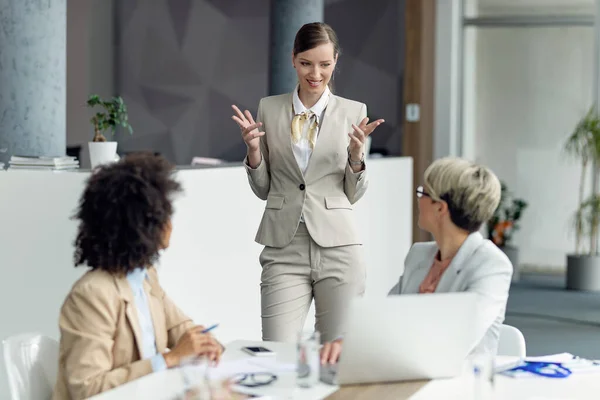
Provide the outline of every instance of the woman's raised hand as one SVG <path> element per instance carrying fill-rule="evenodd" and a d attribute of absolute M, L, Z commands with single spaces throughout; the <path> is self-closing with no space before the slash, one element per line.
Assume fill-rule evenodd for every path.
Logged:
<path fill-rule="evenodd" d="M 365 117 L 358 126 L 352 123 L 353 132 L 348 134 L 351 138 L 348 150 L 352 159 L 356 161 L 360 160 L 362 156 L 364 149 L 364 145 L 369 135 L 380 125 L 385 122 L 383 119 L 379 119 L 370 123 L 369 123 L 369 118 Z"/>
<path fill-rule="evenodd" d="M 241 130 L 242 137 L 248 148 L 249 152 L 258 151 L 259 149 L 260 137 L 266 134 L 258 129 L 262 126 L 262 122 L 256 123 L 254 120 L 250 112 L 246 109 L 243 113 L 236 105 L 231 105 L 235 113 L 231 118 L 237 123 Z"/>

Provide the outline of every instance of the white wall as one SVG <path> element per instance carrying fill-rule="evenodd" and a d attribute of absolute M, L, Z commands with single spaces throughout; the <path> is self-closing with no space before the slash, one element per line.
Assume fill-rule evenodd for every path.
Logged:
<path fill-rule="evenodd" d="M 470 119 L 465 124 L 464 137 L 468 139 L 477 161 L 489 165 L 517 196 L 522 197 L 530 204 L 522 220 L 522 229 L 515 237 L 515 243 L 521 248 L 521 263 L 559 269 L 564 268 L 566 255 L 574 250 L 574 240 L 570 228 L 570 219 L 576 208 L 580 167 L 566 160 L 561 151 L 566 138 L 572 131 L 576 123 L 592 104 L 593 29 L 586 27 L 563 27 L 537 28 L 468 28 L 467 37 L 474 41 L 473 51 L 464 53 L 467 65 L 474 65 L 473 73 L 465 75 L 465 116 Z"/>
<path fill-rule="evenodd" d="M 184 170 L 177 173 L 186 193 L 175 202 L 174 229 L 170 247 L 163 255 L 158 269 L 163 286 L 176 303 L 198 323 L 209 324 L 220 322 L 220 326 L 215 333 L 224 343 L 236 339 L 261 339 L 259 290 L 260 268 L 258 257 L 262 247 L 253 241 L 264 206 L 249 190 L 245 173 L 240 166 L 217 169 Z M 0 233 L 0 249 L 4 266 L 0 287 L 1 316 L 0 339 L 27 331 L 37 331 L 55 338 L 59 336 L 57 323 L 60 306 L 70 287 L 85 269 L 73 267 L 73 241 L 76 230 L 76 223 L 69 218 L 74 212 L 88 172 L 0 171 L 0 208 L 3 212 Z M 366 295 L 385 295 L 403 270 L 403 260 L 411 244 L 413 186 L 412 181 L 412 158 L 392 158 L 369 160 L 370 186 L 364 198 L 355 205 L 357 224 L 363 237 L 368 271 Z M 0 362 L 0 399 L 7 398 L 4 364 Z M 311 316 L 306 323 L 311 324 L 315 319 Z"/>

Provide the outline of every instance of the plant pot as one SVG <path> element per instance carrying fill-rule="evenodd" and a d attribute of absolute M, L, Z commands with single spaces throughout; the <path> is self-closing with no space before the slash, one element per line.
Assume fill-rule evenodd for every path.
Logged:
<path fill-rule="evenodd" d="M 501 246 L 500 249 L 506 254 L 510 261 L 513 266 L 513 270 L 512 281 L 514 282 L 518 282 L 520 278 L 519 259 L 519 250 L 517 247 L 509 246 Z"/>
<path fill-rule="evenodd" d="M 89 145 L 90 161 L 92 169 L 100 165 L 109 163 L 118 160 L 119 158 L 116 152 L 117 150 L 117 142 L 89 142 L 88 145 Z"/>
<path fill-rule="evenodd" d="M 600 256 L 580 255 L 567 255 L 567 273 L 566 286 L 568 290 L 591 291 L 600 292 Z"/>

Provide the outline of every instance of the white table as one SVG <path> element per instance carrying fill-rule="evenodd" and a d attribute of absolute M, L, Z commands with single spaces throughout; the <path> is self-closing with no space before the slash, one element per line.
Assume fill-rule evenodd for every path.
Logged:
<path fill-rule="evenodd" d="M 404 399 L 417 400 L 467 400 L 471 399 L 473 384 L 468 376 L 430 381 L 389 384 L 353 386 L 340 388 L 320 383 L 312 389 L 297 388 L 295 384 L 295 373 L 278 373 L 278 380 L 267 387 L 256 389 L 256 394 L 270 395 L 277 399 L 312 400 L 324 399 L 333 394 L 332 399 L 360 399 L 371 398 L 400 400 Z M 495 391 L 497 400 L 560 400 L 593 399 L 600 398 L 600 376 L 596 374 L 574 375 L 566 379 L 535 378 L 516 379 L 496 374 Z M 95 400 L 114 400 L 138 398 L 157 400 L 167 399 L 171 400 L 183 391 L 183 379 L 179 370 L 175 369 L 153 374 L 91 398 Z M 243 346 L 254 346 L 262 344 L 275 351 L 279 362 L 286 363 L 293 363 L 295 359 L 295 345 L 269 342 L 265 343 L 249 341 L 234 341 L 228 345 L 223 357 L 224 361 L 240 360 L 249 356 L 240 350 Z"/>
<path fill-rule="evenodd" d="M 496 399 L 501 400 L 507 399 L 514 400 L 587 400 L 600 398 L 600 374 L 583 374 L 581 375 L 573 375 L 565 379 L 541 378 L 522 378 L 518 379 L 507 377 L 503 375 L 495 375 L 495 393 Z M 432 380 L 409 399 L 414 400 L 427 400 L 431 399 L 460 400 L 471 399 L 472 382 L 465 376 L 452 379 L 442 380 Z"/>

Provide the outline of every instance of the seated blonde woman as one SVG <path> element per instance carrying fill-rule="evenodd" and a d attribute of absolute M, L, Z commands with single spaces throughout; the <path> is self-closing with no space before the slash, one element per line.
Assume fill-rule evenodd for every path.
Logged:
<path fill-rule="evenodd" d="M 500 327 L 504 320 L 513 267 L 506 255 L 495 245 L 478 232 L 484 222 L 490 219 L 499 204 L 502 186 L 494 173 L 487 168 L 459 158 L 444 158 L 434 162 L 425 171 L 423 185 L 416 189 L 419 213 L 419 227 L 432 234 L 434 241 L 413 244 L 405 259 L 404 272 L 388 295 L 460 292 L 472 292 L 478 295 L 478 312 L 476 316 L 476 344 L 471 354 L 487 353 L 493 356 L 497 353 Z M 342 339 L 324 345 L 321 354 L 323 363 L 336 363 L 341 351 Z"/>
<path fill-rule="evenodd" d="M 58 400 L 87 398 L 148 374 L 176 366 L 187 357 L 204 356 L 214 361 L 219 361 L 223 348 L 210 333 L 206 333 L 178 308 L 161 287 L 154 266 L 160 251 L 168 247 L 171 233 L 172 196 L 181 191 L 181 185 L 172 177 L 173 169 L 164 158 L 148 154 L 130 155 L 116 163 L 101 167 L 92 174 L 82 195 L 76 215 L 79 225 L 75 246 L 75 263 L 91 268 L 73 286 L 61 309 L 59 323 L 61 337 L 57 380 L 52 398 Z"/>

